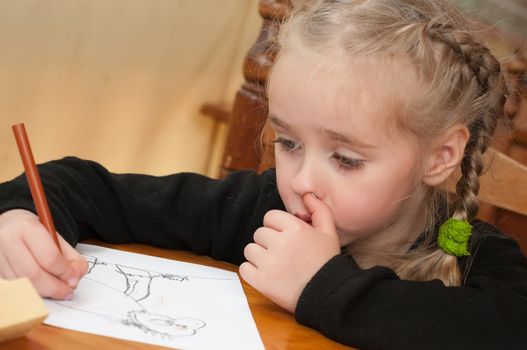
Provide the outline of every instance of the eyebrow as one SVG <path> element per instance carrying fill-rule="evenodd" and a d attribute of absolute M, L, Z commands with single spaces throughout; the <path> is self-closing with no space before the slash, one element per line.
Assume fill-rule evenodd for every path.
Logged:
<path fill-rule="evenodd" d="M 357 147 L 364 148 L 374 148 L 377 146 L 356 140 L 355 140 L 347 136 L 337 132 L 324 128 L 320 128 L 320 132 L 330 138 L 330 139 L 339 143 L 352 145 Z M 273 115 L 269 115 L 269 120 L 271 123 L 276 125 L 282 128 L 287 131 L 291 131 L 292 127 L 284 121 Z"/>
<path fill-rule="evenodd" d="M 366 143 L 356 140 L 354 140 L 340 133 L 335 132 L 327 129 L 321 128 L 321 133 L 327 135 L 330 139 L 335 141 L 339 143 L 352 145 L 355 146 L 362 148 L 375 148 L 375 145 L 370 144 Z"/>
<path fill-rule="evenodd" d="M 291 129 L 290 125 L 284 121 L 283 121 L 277 117 L 271 114 L 269 117 L 269 121 L 273 124 L 274 124 L 288 131 L 292 130 Z"/>

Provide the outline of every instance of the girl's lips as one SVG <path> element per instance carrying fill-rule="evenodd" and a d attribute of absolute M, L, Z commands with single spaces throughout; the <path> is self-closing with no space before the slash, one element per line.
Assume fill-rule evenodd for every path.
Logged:
<path fill-rule="evenodd" d="M 307 214 L 295 213 L 294 214 L 295 216 L 307 223 L 311 225 L 311 216 Z"/>

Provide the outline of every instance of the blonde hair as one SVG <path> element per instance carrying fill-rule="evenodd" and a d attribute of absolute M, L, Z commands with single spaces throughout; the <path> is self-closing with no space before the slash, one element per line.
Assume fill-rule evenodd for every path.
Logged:
<path fill-rule="evenodd" d="M 401 113 L 403 117 L 397 118 L 399 127 L 410 132 L 419 141 L 427 141 L 441 134 L 454 124 L 462 123 L 468 127 L 470 135 L 461 164 L 461 177 L 457 183 L 455 199 L 450 200 L 442 188 L 429 188 L 429 204 L 427 212 L 426 237 L 419 247 L 396 259 L 393 267 L 401 278 L 416 280 L 440 279 L 447 285 L 461 285 L 461 276 L 456 257 L 447 254 L 437 247 L 435 234 L 437 225 L 441 219 L 438 207 L 444 207 L 450 216 L 470 221 L 475 218 L 479 208 L 476 196 L 479 190 L 479 176 L 483 169 L 482 155 L 488 147 L 490 138 L 502 113 L 506 90 L 500 64 L 485 45 L 474 36 L 467 19 L 445 0 L 316 0 L 298 1 L 292 0 L 292 11 L 288 20 L 282 24 L 278 42 L 282 50 L 291 50 L 302 54 L 331 59 L 337 55 L 366 56 L 373 55 L 409 58 L 425 90 L 411 101 L 408 113 Z"/>

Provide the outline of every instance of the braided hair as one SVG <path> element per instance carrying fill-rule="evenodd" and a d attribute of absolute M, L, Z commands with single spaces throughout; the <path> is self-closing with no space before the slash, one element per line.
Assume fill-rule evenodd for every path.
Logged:
<path fill-rule="evenodd" d="M 480 42 L 475 40 L 474 36 L 465 30 L 457 30 L 452 25 L 433 22 L 425 24 L 423 29 L 425 34 L 436 42 L 444 45 L 451 53 L 449 58 L 452 62 L 459 60 L 460 64 L 466 66 L 470 71 L 465 74 L 475 80 L 477 87 L 475 95 L 475 101 L 482 101 L 486 108 L 480 108 L 477 114 L 473 116 L 468 124 L 470 135 L 461 164 L 461 177 L 456 185 L 457 201 L 455 205 L 454 217 L 463 220 L 471 220 L 475 218 L 479 208 L 476 197 L 479 191 L 479 177 L 483 170 L 483 154 L 488 148 L 490 141 L 490 137 L 494 132 L 505 101 L 502 91 L 504 86 L 501 71 L 501 65 L 486 46 Z"/>

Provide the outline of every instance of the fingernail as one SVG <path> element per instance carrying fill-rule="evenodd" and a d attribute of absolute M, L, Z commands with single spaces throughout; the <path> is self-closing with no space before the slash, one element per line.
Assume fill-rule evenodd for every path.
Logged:
<path fill-rule="evenodd" d="M 311 192 L 311 193 L 313 197 L 318 199 L 317 195 L 313 192 Z"/>
<path fill-rule="evenodd" d="M 70 278 L 67 283 L 68 283 L 69 286 L 73 288 L 75 288 L 77 284 L 77 280 L 74 278 Z"/>
<path fill-rule="evenodd" d="M 70 293 L 66 295 L 64 299 L 65 300 L 72 300 L 73 298 L 73 293 Z"/>

